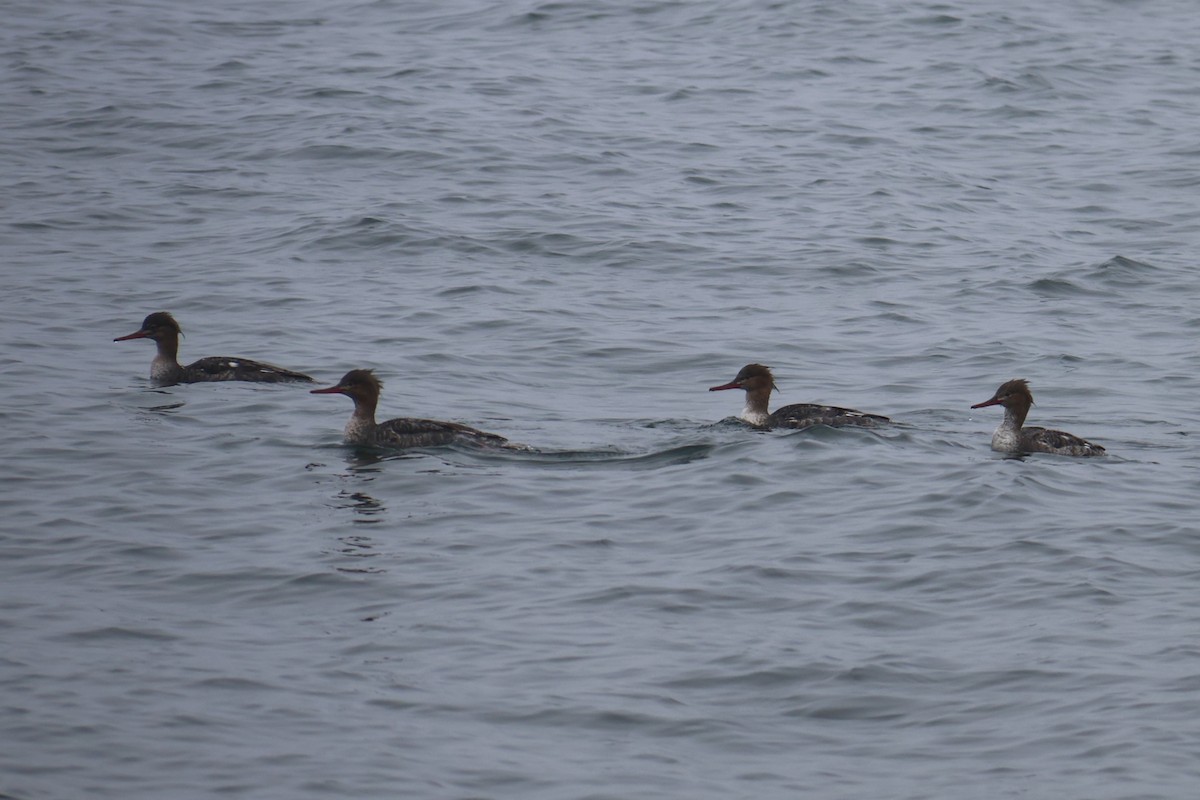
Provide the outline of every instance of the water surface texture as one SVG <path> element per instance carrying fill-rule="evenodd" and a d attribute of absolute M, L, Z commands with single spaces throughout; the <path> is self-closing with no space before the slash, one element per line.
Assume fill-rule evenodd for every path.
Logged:
<path fill-rule="evenodd" d="M 0 796 L 7 798 L 520 798 L 524 800 L 966 798 L 1187 799 L 1200 787 L 1200 539 L 1197 535 L 1200 291 L 1200 16 L 1191 0 L 1030 2 L 724 1 L 35 2 L 16 0 L 1 27 L 0 415 L 5 432 L 0 470 Z M 374 368 L 386 384 L 380 413 L 457 420 L 538 448 L 527 454 L 450 449 L 380 456 L 339 444 L 351 403 L 294 386 L 232 383 L 151 388 L 148 341 L 113 342 L 154 310 L 171 310 L 184 328 L 183 360 L 219 355 L 264 359 L 332 383 L 350 368 Z M 894 417 L 890 429 L 756 433 L 737 423 L 738 392 L 708 393 L 753 360 L 774 367 L 782 402 L 825 402 Z M 1104 444 L 1106 459 L 1002 458 L 988 447 L 999 409 L 969 410 L 1014 376 L 1030 379 L 1037 401 L 1029 420 Z"/>

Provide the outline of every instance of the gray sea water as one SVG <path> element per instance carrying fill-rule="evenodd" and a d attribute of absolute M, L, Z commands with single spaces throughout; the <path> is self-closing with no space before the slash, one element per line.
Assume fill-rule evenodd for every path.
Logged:
<path fill-rule="evenodd" d="M 943 798 L 1194 798 L 1200 785 L 1200 439 L 1200 271 L 1200 15 L 1191 0 L 885 2 L 881 0 L 497 0 L 13 2 L 0 29 L 0 421 L 0 797 L 8 798 Z M 112 343 L 155 310 L 172 310 L 186 331 L 181 357 L 240 355 L 310 372 L 325 386 L 352 367 L 373 367 L 385 383 L 380 416 L 428 416 L 480 426 L 538 449 L 526 454 L 446 449 L 380 456 L 339 444 L 351 403 L 296 387 L 229 383 L 151 388 L 147 341 Z M 826 402 L 893 416 L 890 429 L 755 433 L 732 420 L 742 397 L 705 391 L 754 360 L 775 368 L 779 403 Z M 1004 458 L 989 451 L 998 409 L 969 410 L 1009 377 L 1029 378 L 1037 400 L 1029 422 L 1064 429 L 1108 447 L 1107 459 Z"/>

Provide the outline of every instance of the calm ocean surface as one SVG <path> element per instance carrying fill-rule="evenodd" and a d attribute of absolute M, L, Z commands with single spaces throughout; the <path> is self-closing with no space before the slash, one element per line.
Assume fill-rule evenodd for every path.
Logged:
<path fill-rule="evenodd" d="M 1189 799 L 1200 785 L 1200 270 L 1200 14 L 1192 1 L 723 1 L 37 2 L 14 0 L 1 30 L 0 417 L 0 799 L 197 798 L 854 799 Z M 339 444 L 351 403 L 288 386 L 227 383 L 151 389 L 149 342 L 112 342 L 155 310 L 172 310 L 186 331 L 181 356 L 243 355 L 311 373 L 326 386 L 352 367 L 373 367 L 386 383 L 379 416 L 431 416 L 479 426 L 538 448 L 528 455 L 436 450 L 378 457 Z M 733 420 L 741 393 L 706 391 L 754 360 L 776 369 L 777 402 L 826 402 L 893 416 L 894 428 L 754 433 Z M 998 409 L 969 410 L 1011 377 L 1029 378 L 1038 401 L 1029 420 L 1103 443 L 1109 459 L 1003 458 L 988 449 Z"/>

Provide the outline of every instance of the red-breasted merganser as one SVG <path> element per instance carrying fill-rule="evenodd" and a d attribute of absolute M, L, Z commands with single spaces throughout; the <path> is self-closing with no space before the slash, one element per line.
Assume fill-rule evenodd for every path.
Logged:
<path fill-rule="evenodd" d="M 971 406 L 974 409 L 997 405 L 1003 406 L 1005 410 L 1004 420 L 994 432 L 991 444 L 993 450 L 1009 453 L 1031 453 L 1035 452 L 1074 456 L 1105 456 L 1105 448 L 1065 432 L 1037 427 L 1022 427 L 1033 401 L 1033 397 L 1027 381 L 1023 379 L 1013 379 L 1002 384 L 991 399 Z"/>
<path fill-rule="evenodd" d="M 473 444 L 496 447 L 512 447 L 504 437 L 457 423 L 417 418 L 397 418 L 376 424 L 375 413 L 382 383 L 368 368 L 348 371 L 335 386 L 310 391 L 314 394 L 343 394 L 354 400 L 354 410 L 345 428 L 345 441 L 349 444 L 390 448 L 432 447 L 456 443 Z"/>
<path fill-rule="evenodd" d="M 850 409 L 812 404 L 797 404 L 785 406 L 769 413 L 768 407 L 771 391 L 776 388 L 772 373 L 768 367 L 758 364 L 749 364 L 742 368 L 731 383 L 710 387 L 710 391 L 742 389 L 746 392 L 746 404 L 739 418 L 752 425 L 765 428 L 783 427 L 794 428 L 807 428 L 815 425 L 873 427 L 892 422 L 887 417 L 865 413 Z"/>
<path fill-rule="evenodd" d="M 169 312 L 156 312 L 146 316 L 140 329 L 128 335 L 115 338 L 114 341 L 148 338 L 156 342 L 157 353 L 151 364 L 150 379 L 156 386 L 166 386 L 184 383 L 226 381 L 283 382 L 314 382 L 310 376 L 264 363 L 237 357 L 206 357 L 186 366 L 180 364 L 177 358 L 181 328 Z"/>

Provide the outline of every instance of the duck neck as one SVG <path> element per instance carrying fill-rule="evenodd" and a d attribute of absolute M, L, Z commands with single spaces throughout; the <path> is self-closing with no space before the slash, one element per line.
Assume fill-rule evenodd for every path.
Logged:
<path fill-rule="evenodd" d="M 375 413 L 378 400 L 378 396 L 362 396 L 352 395 L 354 410 L 345 428 L 345 436 L 347 440 L 355 441 L 367 439 L 376 428 Z"/>
<path fill-rule="evenodd" d="M 177 355 L 179 343 L 177 334 L 169 334 L 155 340 L 156 348 L 156 354 L 151 366 L 151 380 L 160 383 L 172 383 L 180 380 L 183 375 L 184 371 L 178 361 Z"/>
<path fill-rule="evenodd" d="M 1002 425 L 1010 428 L 1015 431 L 1019 431 L 1022 427 L 1029 411 L 1029 404 L 1020 403 L 1005 407 L 1005 417 Z"/>
<path fill-rule="evenodd" d="M 754 425 L 763 425 L 769 420 L 769 399 L 771 391 L 770 386 L 746 390 L 745 405 L 740 418 Z"/>
<path fill-rule="evenodd" d="M 992 442 L 993 449 L 1000 451 L 1015 452 L 1021 450 L 1021 434 L 1023 423 L 1028 412 L 1028 406 L 1020 406 L 1010 407 L 1006 406 L 1003 420 L 994 432 Z"/>

